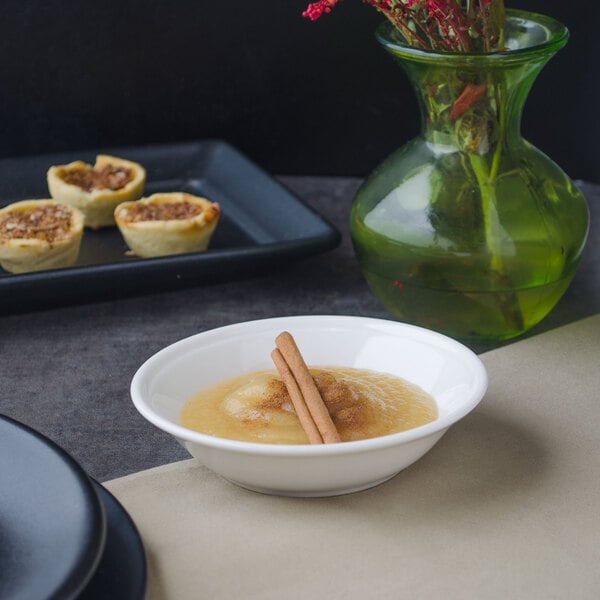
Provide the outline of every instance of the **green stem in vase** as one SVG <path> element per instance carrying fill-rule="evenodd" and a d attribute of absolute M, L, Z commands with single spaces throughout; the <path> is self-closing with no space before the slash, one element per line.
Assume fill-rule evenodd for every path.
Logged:
<path fill-rule="evenodd" d="M 502 241 L 500 237 L 500 229 L 497 214 L 497 202 L 492 162 L 492 169 L 488 170 L 487 164 L 484 157 L 471 153 L 469 157 L 471 166 L 478 182 L 481 196 L 483 223 L 486 243 L 490 256 L 490 274 L 494 283 L 509 290 L 512 286 L 509 275 L 504 267 L 502 256 Z M 517 295 L 512 291 L 507 291 L 497 296 L 498 308 L 503 314 L 507 322 L 511 323 L 517 328 L 522 328 L 523 320 Z M 500 146 L 495 152 L 494 157 L 498 156 L 500 152 Z"/>
<path fill-rule="evenodd" d="M 490 267 L 493 272 L 502 273 L 501 244 L 498 233 L 497 208 L 496 197 L 493 179 L 491 177 L 491 171 L 488 169 L 485 158 L 475 153 L 468 153 L 469 161 L 474 174 L 477 180 L 481 198 L 481 205 L 486 244 L 490 255 Z"/>
<path fill-rule="evenodd" d="M 502 83 L 498 81 L 492 81 L 493 77 L 488 75 L 487 88 L 493 90 L 494 113 L 498 124 L 495 146 L 490 162 L 488 157 L 477 152 L 467 152 L 470 165 L 476 179 L 480 194 L 483 225 L 485 242 L 490 256 L 490 274 L 495 285 L 511 290 L 513 286 L 508 272 L 504 265 L 500 223 L 498 217 L 498 204 L 496 190 L 496 178 L 500 167 L 505 129 L 505 108 L 506 104 L 503 100 L 503 92 Z M 506 320 L 518 328 L 523 327 L 523 318 L 520 308 L 517 294 L 510 291 L 498 295 L 498 308 L 503 314 Z M 493 100 L 489 97 L 488 102 Z"/>

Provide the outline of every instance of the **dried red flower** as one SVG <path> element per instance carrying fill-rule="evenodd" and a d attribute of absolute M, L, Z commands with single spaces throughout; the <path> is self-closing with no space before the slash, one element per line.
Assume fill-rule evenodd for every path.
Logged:
<path fill-rule="evenodd" d="M 407 43 L 424 48 L 446 51 L 463 52 L 489 51 L 498 49 L 502 36 L 505 14 L 503 0 L 418 0 L 363 0 L 363 2 L 374 7 L 390 20 L 403 36 Z M 332 10 L 341 0 L 318 0 L 309 4 L 303 15 L 313 21 Z"/>
<path fill-rule="evenodd" d="M 317 19 L 324 13 L 329 13 L 339 0 L 319 0 L 316 2 L 314 2 L 308 5 L 307 9 L 301 14 L 313 21 Z"/>

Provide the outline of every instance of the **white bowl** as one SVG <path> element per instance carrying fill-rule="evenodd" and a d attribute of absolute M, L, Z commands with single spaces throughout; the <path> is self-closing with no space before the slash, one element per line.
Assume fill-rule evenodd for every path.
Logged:
<path fill-rule="evenodd" d="M 179 341 L 161 350 L 145 362 L 134 375 L 131 386 L 131 396 L 138 411 L 153 424 L 177 438 L 191 454 L 211 469 L 233 483 L 258 492 L 290 496 L 331 496 L 363 490 L 384 482 L 423 456 L 442 436 L 449 427 L 467 414 L 479 403 L 487 388 L 487 375 L 483 364 L 475 354 L 457 341 L 427 329 L 392 321 L 350 316 L 298 316 L 251 321 L 207 331 Z M 207 435 L 183 427 L 180 423 L 180 411 L 185 402 L 202 389 L 244 372 L 273 368 L 270 356 L 276 335 L 285 330 L 293 335 L 308 365 L 331 365 L 370 369 L 397 375 L 419 386 L 433 396 L 438 406 L 438 416 L 433 422 L 404 432 L 358 441 L 316 445 L 276 445 L 236 441 Z"/>

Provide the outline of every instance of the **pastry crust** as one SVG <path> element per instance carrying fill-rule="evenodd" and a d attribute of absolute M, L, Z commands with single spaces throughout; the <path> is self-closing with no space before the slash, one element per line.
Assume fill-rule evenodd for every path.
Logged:
<path fill-rule="evenodd" d="M 115 209 L 115 221 L 130 249 L 139 257 L 151 257 L 205 251 L 218 222 L 221 212 L 220 206 L 204 198 L 181 192 L 158 193 L 134 202 L 124 202 Z"/>
<path fill-rule="evenodd" d="M 95 229 L 115 225 L 114 216 L 115 207 L 122 202 L 136 199 L 142 196 L 146 178 L 146 171 L 140 164 L 110 155 L 98 155 L 93 166 L 79 160 L 65 165 L 52 165 L 47 172 L 47 181 L 50 194 L 53 199 L 79 209 L 85 214 L 85 226 Z"/>
<path fill-rule="evenodd" d="M 84 215 L 78 209 L 62 204 L 50 199 L 39 199 L 37 200 L 24 200 L 8 205 L 0 210 L 0 266 L 11 273 L 22 273 L 71 266 L 77 261 L 84 227 Z"/>

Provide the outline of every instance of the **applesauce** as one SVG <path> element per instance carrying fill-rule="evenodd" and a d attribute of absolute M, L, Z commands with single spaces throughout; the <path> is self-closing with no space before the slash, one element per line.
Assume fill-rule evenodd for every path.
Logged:
<path fill-rule="evenodd" d="M 188 400 L 180 412 L 181 424 L 190 429 L 213 436 L 242 441 L 276 444 L 308 444 L 308 439 L 296 415 L 285 386 L 274 369 L 243 374 L 217 384 L 201 391 Z M 438 414 L 435 400 L 419 387 L 399 377 L 370 370 L 345 367 L 311 367 L 310 372 L 322 396 L 342 441 L 352 441 L 381 436 L 414 428 L 435 420 Z"/>

